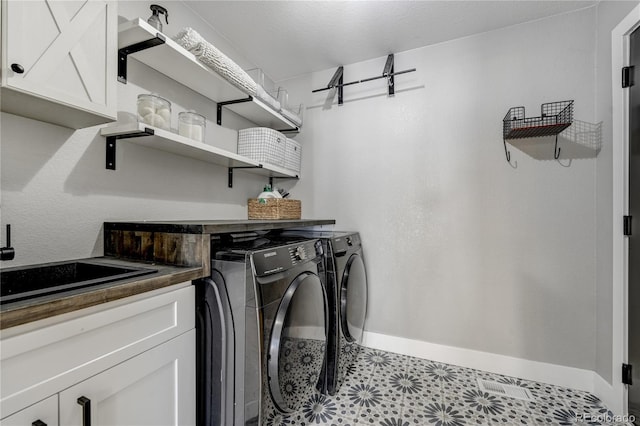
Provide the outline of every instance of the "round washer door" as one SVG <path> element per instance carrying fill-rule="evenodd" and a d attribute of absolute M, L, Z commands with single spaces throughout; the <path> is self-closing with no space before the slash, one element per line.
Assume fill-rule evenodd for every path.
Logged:
<path fill-rule="evenodd" d="M 318 276 L 309 272 L 303 272 L 289 286 L 279 305 L 269 341 L 268 375 L 269 390 L 276 408 L 283 412 L 297 411 L 313 392 L 318 382 L 325 356 L 327 334 L 326 325 L 326 297 L 324 289 Z"/>
<path fill-rule="evenodd" d="M 340 297 L 340 318 L 342 333 L 348 342 L 361 343 L 364 329 L 364 323 L 366 314 L 367 298 L 367 283 L 364 263 L 362 257 L 358 254 L 353 254 L 348 260 L 341 280 Z"/>

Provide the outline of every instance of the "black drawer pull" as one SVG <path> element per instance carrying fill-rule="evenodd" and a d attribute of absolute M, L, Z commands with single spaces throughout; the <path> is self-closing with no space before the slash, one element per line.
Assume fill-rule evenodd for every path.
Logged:
<path fill-rule="evenodd" d="M 24 67 L 19 64 L 15 63 L 14 63 L 12 64 L 11 65 L 11 69 L 16 73 L 21 74 L 25 72 Z"/>
<path fill-rule="evenodd" d="M 82 421 L 83 426 L 91 426 L 91 403 L 90 399 L 84 396 L 82 396 L 77 399 L 78 404 L 82 406 L 83 412 L 83 423 Z"/>
<path fill-rule="evenodd" d="M 46 426 L 48 425 L 39 419 L 37 420 L 33 422 L 32 421 L 32 426 Z"/>

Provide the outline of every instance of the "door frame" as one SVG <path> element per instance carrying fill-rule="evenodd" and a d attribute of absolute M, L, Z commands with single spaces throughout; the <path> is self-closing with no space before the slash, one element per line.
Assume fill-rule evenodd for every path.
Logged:
<path fill-rule="evenodd" d="M 612 30 L 612 122 L 613 138 L 612 143 L 613 185 L 612 189 L 613 201 L 612 217 L 613 259 L 613 286 L 612 290 L 613 302 L 612 358 L 613 380 L 609 401 L 605 401 L 614 413 L 628 413 L 628 392 L 622 381 L 621 365 L 628 360 L 628 240 L 623 234 L 623 216 L 628 213 L 629 202 L 628 197 L 629 184 L 628 186 L 629 171 L 628 167 L 629 151 L 629 99 L 628 90 L 621 89 L 621 69 L 629 64 L 630 50 L 629 35 L 640 26 L 640 5 L 638 5 Z"/>

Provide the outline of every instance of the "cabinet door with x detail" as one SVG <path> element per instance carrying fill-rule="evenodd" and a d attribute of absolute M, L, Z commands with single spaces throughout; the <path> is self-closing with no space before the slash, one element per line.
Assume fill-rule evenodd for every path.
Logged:
<path fill-rule="evenodd" d="M 116 108 L 117 26 L 116 2 L 100 0 L 40 0 L 26 1 L 2 0 L 2 60 L 2 84 L 16 92 L 26 93 L 57 104 L 87 111 L 101 115 L 115 117 Z"/>

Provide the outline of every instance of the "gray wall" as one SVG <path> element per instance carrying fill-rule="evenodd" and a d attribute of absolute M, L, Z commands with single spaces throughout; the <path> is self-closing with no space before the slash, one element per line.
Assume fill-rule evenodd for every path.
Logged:
<path fill-rule="evenodd" d="M 105 139 L 99 135 L 100 126 L 76 131 L 8 114 L 2 113 L 0 134 L 1 178 L 1 207 L 2 225 L 12 224 L 12 244 L 16 250 L 15 261 L 1 263 L 4 267 L 103 255 L 102 222 L 112 220 L 169 220 L 215 218 L 246 218 L 246 199 L 258 194 L 266 182 L 264 178 L 237 171 L 233 189 L 227 188 L 227 170 L 221 167 L 120 141 L 117 147 L 117 171 L 105 170 Z M 172 124 L 177 127 L 177 113 L 186 109 L 194 109 L 208 117 L 206 142 L 235 151 L 237 132 L 215 126 L 215 104 L 132 59 L 129 63 L 129 80 L 127 85 L 118 83 L 118 114 L 121 121 L 135 120 L 137 94 L 155 92 L 172 101 Z M 222 48 L 237 62 L 248 68 L 253 66 L 230 47 L 228 42 L 179 2 L 165 2 L 170 12 L 169 26 L 165 25 L 164 32 L 171 37 L 188 24 Z M 121 21 L 149 15 L 149 2 L 119 1 L 118 12 Z M 233 128 L 246 123 L 228 111 L 223 118 L 226 125 Z"/>
<path fill-rule="evenodd" d="M 396 54 L 395 70 L 417 67 L 417 72 L 397 77 L 395 98 L 386 97 L 384 80 L 345 88 L 342 107 L 327 101 L 326 93 L 311 96 L 310 91 L 327 84 L 334 70 L 318 72 L 309 77 L 284 82 L 298 95 L 307 92 L 303 160 L 304 179 L 295 189 L 302 190 L 304 205 L 313 205 L 316 217 L 335 216 L 340 229 L 357 229 L 362 233 L 370 282 L 369 331 L 418 340 L 591 370 L 595 368 L 596 308 L 595 264 L 596 256 L 596 163 L 594 158 L 552 161 L 553 144 L 548 140 L 540 140 L 550 159 L 538 160 L 510 146 L 513 168 L 506 162 L 502 141 L 502 119 L 510 107 L 524 105 L 528 116 L 539 115 L 541 102 L 575 99 L 575 118 L 591 123 L 595 118 L 595 32 L 598 11 L 594 8 Z M 385 64 L 385 57 L 345 66 L 345 82 L 378 75 Z"/>

